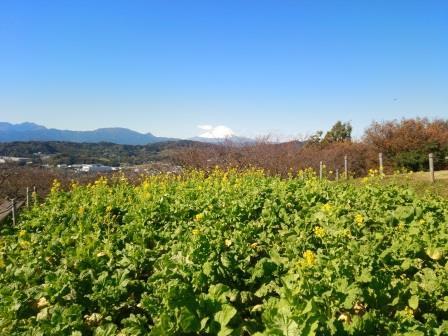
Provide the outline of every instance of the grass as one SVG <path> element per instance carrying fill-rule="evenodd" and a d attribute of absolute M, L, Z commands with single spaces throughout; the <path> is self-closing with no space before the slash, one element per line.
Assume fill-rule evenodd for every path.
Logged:
<path fill-rule="evenodd" d="M 406 186 L 410 188 L 415 191 L 418 195 L 422 196 L 426 194 L 431 194 L 448 198 L 448 170 L 435 172 L 435 182 L 431 184 L 429 172 L 419 172 L 395 175 L 390 175 L 385 177 L 381 182 L 387 185 L 390 184 L 396 184 Z"/>

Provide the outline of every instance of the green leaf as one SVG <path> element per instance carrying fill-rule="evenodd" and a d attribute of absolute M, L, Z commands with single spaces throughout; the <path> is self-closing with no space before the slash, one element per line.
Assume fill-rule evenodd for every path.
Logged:
<path fill-rule="evenodd" d="M 94 335 L 97 336 L 111 336 L 115 335 L 117 330 L 117 326 L 114 324 L 110 323 L 108 324 L 102 325 L 96 328 L 95 331 Z"/>
<path fill-rule="evenodd" d="M 415 310 L 418 308 L 419 304 L 419 300 L 418 296 L 414 295 L 409 298 L 408 303 L 409 307 Z"/>
<path fill-rule="evenodd" d="M 231 319 L 236 315 L 237 311 L 233 306 L 227 304 L 222 307 L 221 311 L 217 312 L 214 317 L 217 322 L 221 324 L 221 330 L 223 330 L 225 326 L 227 326 Z"/>
<path fill-rule="evenodd" d="M 217 336 L 226 336 L 230 335 L 233 331 L 233 330 L 227 327 L 222 328 L 218 333 Z"/>
<path fill-rule="evenodd" d="M 196 315 L 187 308 L 182 306 L 179 319 L 179 324 L 183 331 L 186 332 L 192 332 L 199 331 L 200 327 L 200 323 Z"/>

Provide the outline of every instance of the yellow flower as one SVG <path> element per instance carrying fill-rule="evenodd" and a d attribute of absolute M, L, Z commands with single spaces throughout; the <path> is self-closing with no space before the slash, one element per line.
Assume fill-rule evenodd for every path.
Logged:
<path fill-rule="evenodd" d="M 354 219 L 356 224 L 359 226 L 362 226 L 364 223 L 364 218 L 362 214 L 356 214 Z"/>
<path fill-rule="evenodd" d="M 228 247 L 232 245 L 232 241 L 229 239 L 225 239 L 225 245 Z"/>
<path fill-rule="evenodd" d="M 316 257 L 314 252 L 310 250 L 306 250 L 303 254 L 304 262 L 305 260 L 305 265 L 309 265 L 310 266 L 315 264 L 315 261 Z"/>
<path fill-rule="evenodd" d="M 414 310 L 411 308 L 407 306 L 404 309 L 404 314 L 409 317 L 413 317 L 414 315 Z"/>
<path fill-rule="evenodd" d="M 202 213 L 200 213 L 198 214 L 194 217 L 195 222 L 196 221 L 200 221 L 204 218 L 204 214 Z"/>
<path fill-rule="evenodd" d="M 51 193 L 55 193 L 59 191 L 61 186 L 61 183 L 56 179 L 54 179 L 51 190 Z"/>
<path fill-rule="evenodd" d="M 81 206 L 78 211 L 79 215 L 83 216 L 82 215 L 84 214 L 85 210 L 85 208 Z"/>
<path fill-rule="evenodd" d="M 27 249 L 29 248 L 31 244 L 28 241 L 24 240 L 19 240 L 19 243 L 20 247 L 24 248 L 22 249 Z"/>
<path fill-rule="evenodd" d="M 332 211 L 333 207 L 331 204 L 327 203 L 322 206 L 322 211 L 327 212 L 325 213 L 330 213 Z"/>
<path fill-rule="evenodd" d="M 326 234 L 325 229 L 319 226 L 315 226 L 313 230 L 314 231 L 314 235 L 318 237 L 319 238 L 323 238 L 325 235 Z"/>
<path fill-rule="evenodd" d="M 198 229 L 193 229 L 192 232 L 193 235 L 199 235 L 200 234 L 200 230 Z"/>
<path fill-rule="evenodd" d="M 259 245 L 257 244 L 259 243 L 255 242 L 251 244 L 250 243 L 250 247 L 253 249 L 254 249 Z"/>
<path fill-rule="evenodd" d="M 340 236 L 343 237 L 350 238 L 352 237 L 350 229 L 344 229 L 338 232 L 339 237 Z"/>
<path fill-rule="evenodd" d="M 24 237 L 25 236 L 27 232 L 24 230 L 20 230 L 18 236 L 20 237 Z"/>

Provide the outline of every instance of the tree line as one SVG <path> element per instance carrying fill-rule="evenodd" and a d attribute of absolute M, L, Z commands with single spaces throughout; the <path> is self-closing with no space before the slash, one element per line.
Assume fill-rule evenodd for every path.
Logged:
<path fill-rule="evenodd" d="M 378 168 L 378 153 L 383 153 L 385 173 L 389 173 L 396 170 L 420 171 L 428 169 L 428 154 L 433 152 L 434 156 L 435 169 L 439 170 L 448 168 L 448 119 L 440 119 L 415 118 L 380 122 L 373 122 L 364 132 L 360 140 L 352 139 L 352 125 L 348 122 L 337 121 L 327 133 L 319 131 L 314 134 L 304 141 L 292 141 L 285 143 L 272 143 L 268 138 L 249 145 L 241 146 L 230 143 L 219 147 L 197 148 L 191 148 L 180 153 L 177 159 L 181 165 L 197 168 L 208 169 L 216 165 L 241 168 L 250 167 L 259 167 L 275 174 L 287 175 L 292 171 L 309 168 L 318 169 L 320 161 L 324 161 L 327 169 L 333 171 L 337 169 L 342 171 L 344 163 L 344 156 L 347 154 L 350 172 L 355 176 L 361 176 L 366 175 L 369 169 Z"/>

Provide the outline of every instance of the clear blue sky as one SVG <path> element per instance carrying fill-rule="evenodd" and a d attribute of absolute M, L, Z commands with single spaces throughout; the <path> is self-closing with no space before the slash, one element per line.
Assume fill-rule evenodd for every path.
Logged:
<path fill-rule="evenodd" d="M 164 136 L 189 137 L 201 133 L 197 125 L 225 125 L 239 134 L 251 136 L 271 132 L 285 136 L 310 134 L 319 129 L 326 130 L 337 120 L 351 121 L 357 135 L 373 121 L 419 116 L 448 118 L 448 1 L 416 0 L 327 0 L 216 1 L 60 0 L 0 0 L 0 120 L 12 122 L 33 121 L 49 127 L 79 130 L 113 126 L 120 126 Z"/>

